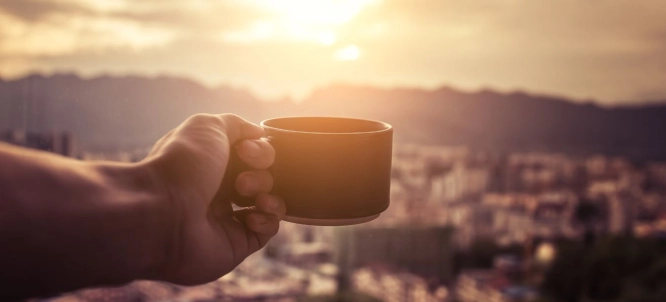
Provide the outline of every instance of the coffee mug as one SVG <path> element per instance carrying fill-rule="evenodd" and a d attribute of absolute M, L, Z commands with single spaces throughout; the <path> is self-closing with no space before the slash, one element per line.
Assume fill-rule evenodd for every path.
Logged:
<path fill-rule="evenodd" d="M 265 120 L 260 125 L 265 129 L 266 140 L 275 148 L 275 162 L 268 170 L 274 178 L 272 193 L 281 197 L 286 205 L 286 221 L 300 224 L 330 226 L 359 224 L 373 220 L 389 207 L 390 191 L 393 129 L 391 125 L 382 122 L 360 119 L 333 117 L 284 117 Z M 240 172 L 251 169 L 238 157 L 237 152 L 232 152 L 225 179 L 235 180 Z M 234 203 L 240 206 L 253 206 L 254 198 L 240 196 L 233 187 L 233 181 L 226 181 L 228 192 L 233 192 L 231 198 Z"/>

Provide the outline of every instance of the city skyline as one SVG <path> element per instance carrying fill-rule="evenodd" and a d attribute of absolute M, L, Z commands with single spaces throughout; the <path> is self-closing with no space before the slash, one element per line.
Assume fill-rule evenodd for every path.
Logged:
<path fill-rule="evenodd" d="M 551 1 L 423 1 L 406 3 L 395 0 L 321 1 L 316 4 L 297 0 L 263 1 L 201 1 L 175 2 L 107 0 L 103 1 L 77 0 L 39 1 L 0 0 L 0 78 L 13 79 L 32 73 L 74 72 L 83 76 L 139 74 L 151 76 L 165 74 L 189 77 L 211 86 L 223 83 L 247 88 L 262 97 L 278 98 L 288 95 L 298 99 L 308 94 L 312 89 L 339 82 L 386 87 L 417 87 L 431 89 L 445 85 L 469 91 L 487 88 L 502 91 L 522 90 L 534 93 L 564 96 L 576 100 L 594 99 L 603 105 L 629 104 L 663 101 L 666 97 L 666 74 L 663 37 L 666 27 L 661 20 L 666 8 L 660 1 L 565 1 L 554 7 Z"/>
<path fill-rule="evenodd" d="M 0 300 L 25 297 L 35 301 L 144 301 L 417 302 L 666 301 L 666 205 L 666 143 L 661 132 L 666 126 L 666 1 L 662 0 L 411 0 L 0 0 L 0 166 L 0 188 L 3 238 L 7 243 L 0 262 L 9 272 L 1 283 Z M 376 141 L 360 123 L 271 123 L 279 116 L 334 117 L 379 121 L 391 127 L 386 140 Z M 382 200 L 382 212 L 366 223 L 335 227 L 291 222 L 295 217 L 330 218 L 366 216 L 355 208 L 369 207 Z M 352 149 L 343 138 L 364 143 L 364 147 Z M 293 134 L 282 140 L 274 131 Z M 375 194 L 379 174 L 382 195 Z M 371 158 L 382 159 L 379 168 Z"/>

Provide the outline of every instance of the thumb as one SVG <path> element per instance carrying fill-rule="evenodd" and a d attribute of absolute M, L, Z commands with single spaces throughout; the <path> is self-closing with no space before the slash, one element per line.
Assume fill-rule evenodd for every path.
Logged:
<path fill-rule="evenodd" d="M 264 131 L 261 127 L 246 120 L 236 115 L 232 114 L 221 114 L 219 116 L 223 123 L 222 127 L 223 127 L 226 134 L 228 138 L 230 144 L 234 144 L 239 141 L 245 139 L 256 139 L 260 138 L 264 135 Z"/>

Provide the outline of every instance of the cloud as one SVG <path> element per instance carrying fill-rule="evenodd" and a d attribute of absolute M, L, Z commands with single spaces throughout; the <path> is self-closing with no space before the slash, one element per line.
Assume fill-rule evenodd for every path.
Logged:
<path fill-rule="evenodd" d="M 93 17 L 82 15 L 68 15 L 60 13 L 55 13 L 43 18 L 38 22 L 30 23 L 11 15 L 0 12 L 0 55 L 15 57 L 38 56 L 54 56 L 88 51 L 102 52 L 115 48 L 124 48 L 131 51 L 167 44 L 172 38 L 174 34 L 167 30 L 145 26 L 137 22 L 107 17 Z"/>
<path fill-rule="evenodd" d="M 0 0 L 0 9 L 6 13 L 14 16 L 25 21 L 30 21 L 32 22 L 37 21 L 46 16 L 54 12 L 58 12 L 68 14 L 73 14 L 92 13 L 85 7 L 71 3 L 56 1 L 32 0 Z"/>
<path fill-rule="evenodd" d="M 508 90 L 523 89 L 573 96 L 579 98 L 597 98 L 609 102 L 637 99 L 639 91 L 661 91 L 662 99 L 666 99 L 666 87 L 659 83 L 666 82 L 666 50 L 664 40 L 654 37 L 666 29 L 663 17 L 666 13 L 666 7 L 661 0 L 629 1 L 585 1 L 507 0 L 489 1 L 481 0 L 463 1 L 445 0 L 437 1 L 417 0 L 411 1 L 387 0 L 380 5 L 362 12 L 340 37 L 359 37 L 361 33 L 375 25 L 383 27 L 383 34 L 363 35 L 364 42 L 355 42 L 367 53 L 363 58 L 375 61 L 371 69 L 375 73 L 390 76 L 393 83 L 408 83 L 433 86 L 444 82 L 471 89 L 487 86 Z"/>
<path fill-rule="evenodd" d="M 380 85 L 414 85 L 432 87 L 443 83 L 470 89 L 489 86 L 505 90 L 520 89 L 567 95 L 583 99 L 592 97 L 611 102 L 643 98 L 666 98 L 666 25 L 663 21 L 666 10 L 662 0 L 601 0 L 597 1 L 553 0 L 378 0 L 365 2 L 346 0 L 338 7 L 335 1 L 322 1 L 331 5 L 325 9 L 307 6 L 307 0 L 201 0 L 179 1 L 144 0 L 0 0 L 0 73 L 4 76 L 17 76 L 32 70 L 49 71 L 67 69 L 91 74 L 108 72 L 173 73 L 189 75 L 211 83 L 222 81 L 247 86 L 267 96 L 295 92 L 302 94 L 313 86 L 337 81 L 366 83 Z M 336 51 L 348 45 L 356 45 L 363 53 L 357 60 L 342 62 L 335 59 Z"/>

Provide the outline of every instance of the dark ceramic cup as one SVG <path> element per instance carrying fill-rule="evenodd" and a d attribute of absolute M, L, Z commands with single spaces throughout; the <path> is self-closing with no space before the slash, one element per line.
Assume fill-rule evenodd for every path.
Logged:
<path fill-rule="evenodd" d="M 389 205 L 393 131 L 391 125 L 381 122 L 358 119 L 330 117 L 286 117 L 265 120 L 261 123 L 268 140 L 275 150 L 275 162 L 269 169 L 273 176 L 274 182 L 272 193 L 281 197 L 285 202 L 287 211 L 285 220 L 295 223 L 314 225 L 347 225 L 363 223 L 377 218 Z M 234 179 L 239 173 L 248 168 L 233 151 L 225 179 Z M 254 202 L 252 198 L 243 197 L 234 192 L 232 199 L 238 206 L 251 206 Z"/>

